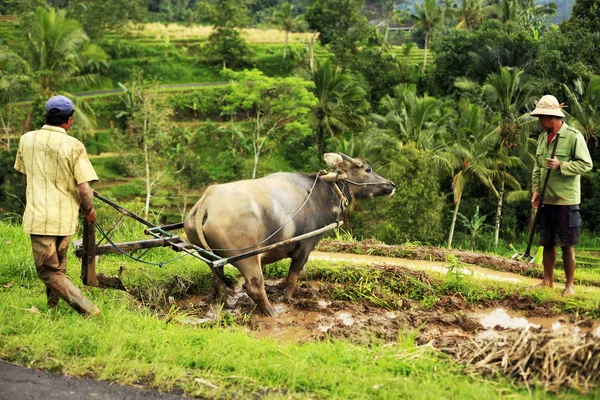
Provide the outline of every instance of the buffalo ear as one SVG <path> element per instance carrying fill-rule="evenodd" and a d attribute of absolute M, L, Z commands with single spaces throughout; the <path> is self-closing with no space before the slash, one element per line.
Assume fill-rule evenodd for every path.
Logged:
<path fill-rule="evenodd" d="M 324 158 L 328 167 L 333 170 L 342 169 L 343 169 L 344 162 L 342 157 L 337 153 L 324 153 Z"/>

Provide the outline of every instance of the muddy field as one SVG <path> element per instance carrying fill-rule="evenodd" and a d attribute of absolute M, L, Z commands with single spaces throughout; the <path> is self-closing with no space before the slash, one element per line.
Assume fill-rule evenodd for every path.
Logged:
<path fill-rule="evenodd" d="M 594 319 L 579 319 L 571 314 L 559 314 L 551 305 L 537 304 L 528 298 L 515 295 L 501 301 L 485 301 L 472 306 L 459 294 L 442 297 L 432 309 L 424 309 L 419 302 L 403 299 L 399 309 L 391 310 L 373 305 L 370 301 L 354 301 L 333 300 L 331 293 L 341 285 L 319 281 L 300 282 L 292 302 L 283 302 L 284 279 L 278 280 L 268 280 L 264 286 L 279 315 L 274 318 L 268 318 L 255 311 L 253 303 L 240 285 L 230 292 L 227 307 L 217 311 L 212 293 L 185 299 L 173 300 L 186 316 L 177 322 L 187 324 L 226 324 L 233 321 L 258 337 L 284 341 L 302 342 L 330 337 L 347 339 L 358 344 L 369 344 L 375 338 L 390 342 L 396 341 L 398 332 L 416 331 L 418 343 L 424 344 L 432 341 L 443 342 L 445 334 L 473 337 L 476 332 L 492 327 L 495 320 L 499 330 L 515 327 L 521 327 L 528 323 L 533 330 L 551 329 L 556 323 L 566 326 L 578 327 L 582 332 L 590 332 L 594 325 Z M 229 316 L 224 318 L 225 311 Z M 164 310 L 166 316 L 169 310 Z"/>
<path fill-rule="evenodd" d="M 267 292 L 278 313 L 276 318 L 267 318 L 255 312 L 254 304 L 240 285 L 230 292 L 227 307 L 219 310 L 215 307 L 213 296 L 209 294 L 170 301 L 182 311 L 172 322 L 198 326 L 233 325 L 241 326 L 256 337 L 284 342 L 301 343 L 329 338 L 346 340 L 361 345 L 370 345 L 375 341 L 394 343 L 400 334 L 412 332 L 418 344 L 432 347 L 447 354 L 466 366 L 465 372 L 492 376 L 500 372 L 527 385 L 538 384 L 549 390 L 559 390 L 566 386 L 585 392 L 598 379 L 600 362 L 600 326 L 593 319 L 579 318 L 572 314 L 558 313 L 551 303 L 538 304 L 526 297 L 511 295 L 501 301 L 481 301 L 474 305 L 469 303 L 459 294 L 441 296 L 431 308 L 421 302 L 405 299 L 399 300 L 396 308 L 378 306 L 368 299 L 338 300 L 332 295 L 343 285 L 324 281 L 307 280 L 300 282 L 293 301 L 283 302 L 283 279 L 266 281 Z M 423 272 L 402 269 L 402 274 L 424 282 L 427 278 Z M 163 316 L 168 319 L 174 319 L 165 307 Z"/>

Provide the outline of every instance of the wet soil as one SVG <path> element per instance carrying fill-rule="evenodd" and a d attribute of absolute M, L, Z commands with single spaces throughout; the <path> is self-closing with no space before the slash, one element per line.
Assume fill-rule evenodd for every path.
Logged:
<path fill-rule="evenodd" d="M 406 299 L 397 302 L 401 306 L 392 310 L 377 306 L 366 300 L 336 300 L 332 294 L 342 285 L 320 281 L 303 281 L 299 283 L 294 299 L 289 302 L 283 302 L 284 280 L 267 280 L 265 286 L 269 297 L 278 314 L 275 318 L 266 317 L 257 312 L 253 303 L 241 286 L 230 292 L 228 307 L 219 310 L 215 305 L 213 295 L 207 294 L 174 301 L 184 317 L 176 317 L 176 322 L 198 326 L 235 324 L 244 327 L 254 337 L 290 343 L 300 343 L 328 338 L 344 339 L 362 345 L 369 345 L 375 340 L 387 342 L 396 342 L 399 333 L 415 332 L 418 344 L 433 342 L 438 346 L 444 346 L 447 340 L 459 338 L 465 340 L 486 329 L 481 322 L 496 310 L 503 309 L 510 318 L 524 318 L 537 329 L 551 329 L 557 322 L 564 326 L 578 326 L 590 331 L 595 323 L 590 319 L 582 319 L 570 314 L 562 314 L 555 311 L 552 304 L 539 304 L 518 295 L 511 295 L 501 301 L 486 301 L 471 305 L 459 294 L 441 296 L 433 308 L 425 308 L 418 302 Z M 497 330 L 507 329 L 499 319 Z M 424 274 L 418 271 L 409 271 L 415 274 Z"/>

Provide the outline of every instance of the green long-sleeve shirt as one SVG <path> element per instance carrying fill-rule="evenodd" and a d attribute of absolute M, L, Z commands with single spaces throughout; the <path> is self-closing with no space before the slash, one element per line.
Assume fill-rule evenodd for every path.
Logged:
<path fill-rule="evenodd" d="M 580 186 L 580 175 L 592 169 L 592 160 L 583 135 L 576 129 L 563 123 L 558 133 L 548 145 L 548 133 L 542 133 L 538 139 L 534 167 L 532 177 L 532 191 L 541 194 L 541 187 L 548 171 L 545 159 L 549 158 L 557 136 L 560 136 L 556 152 L 556 157 L 560 162 L 560 168 L 551 171 L 543 203 L 557 205 L 573 205 L 580 204 L 581 191 Z"/>

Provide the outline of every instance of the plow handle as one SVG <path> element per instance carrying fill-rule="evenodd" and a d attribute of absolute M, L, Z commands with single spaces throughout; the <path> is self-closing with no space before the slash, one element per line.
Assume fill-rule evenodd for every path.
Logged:
<path fill-rule="evenodd" d="M 542 206 L 546 191 L 550 175 L 552 170 L 549 169 L 545 177 L 544 181 L 540 195 L 538 206 L 534 219 L 533 226 L 532 226 L 525 254 L 527 257 L 531 257 L 530 253 L 537 226 L 538 225 L 540 213 L 539 210 Z M 555 140 L 551 154 L 550 158 L 554 158 L 559 140 L 560 135 L 557 131 L 556 135 Z"/>
<path fill-rule="evenodd" d="M 82 257 L 82 264 L 81 279 L 85 285 L 94 286 L 98 286 L 98 279 L 96 273 L 96 251 L 95 226 L 91 223 L 85 221 L 83 223 L 83 243 L 84 253 Z"/>

